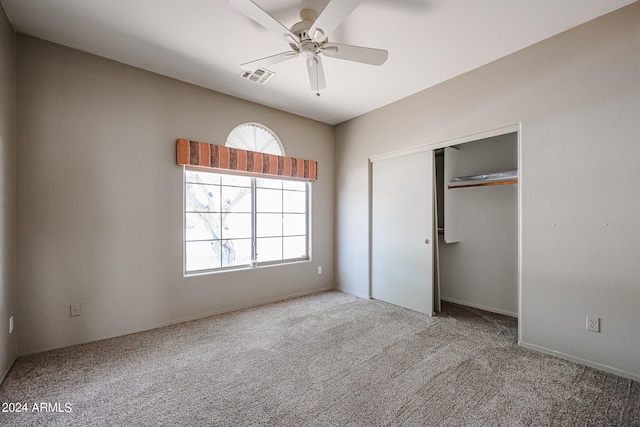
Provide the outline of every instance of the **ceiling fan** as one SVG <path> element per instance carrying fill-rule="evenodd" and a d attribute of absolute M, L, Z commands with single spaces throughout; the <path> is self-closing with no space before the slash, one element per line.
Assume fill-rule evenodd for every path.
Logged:
<path fill-rule="evenodd" d="M 292 50 L 242 64 L 242 69 L 251 72 L 255 70 L 295 58 L 301 55 L 305 58 L 311 89 L 319 96 L 319 91 L 327 87 L 322 64 L 321 55 L 333 58 L 380 66 L 388 59 L 388 51 L 384 50 L 329 42 L 328 35 L 343 22 L 346 17 L 364 0 L 331 0 L 319 16 L 313 9 L 303 9 L 300 13 L 301 21 L 293 25 L 290 30 L 280 23 L 251 0 L 229 0 L 229 4 L 248 17 L 288 42 Z"/>

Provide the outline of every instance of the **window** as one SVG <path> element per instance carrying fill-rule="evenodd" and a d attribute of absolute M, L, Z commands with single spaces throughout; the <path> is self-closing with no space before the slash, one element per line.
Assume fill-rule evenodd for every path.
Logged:
<path fill-rule="evenodd" d="M 228 136 L 225 146 L 235 148 L 283 156 L 285 155 L 282 145 L 275 133 L 265 126 L 258 123 L 246 123 L 235 127 Z"/>
<path fill-rule="evenodd" d="M 300 181 L 260 178 L 239 175 L 223 174 L 185 169 L 185 269 L 187 274 L 192 273 L 244 267 L 308 259 L 308 195 L 309 183 Z"/>
<path fill-rule="evenodd" d="M 188 274 L 304 260 L 309 259 L 309 182 L 285 179 L 256 177 L 234 173 L 207 172 L 200 169 L 185 168 L 185 209 L 184 213 L 185 235 L 185 273 Z M 257 123 L 247 123 L 236 128 L 230 133 L 225 146 L 230 147 L 284 156 L 284 151 L 280 141 L 271 130 Z"/>

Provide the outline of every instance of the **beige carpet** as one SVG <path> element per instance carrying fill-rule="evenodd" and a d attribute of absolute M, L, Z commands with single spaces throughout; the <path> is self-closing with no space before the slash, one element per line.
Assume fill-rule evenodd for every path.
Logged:
<path fill-rule="evenodd" d="M 0 425 L 197 426 L 201 425 L 230 426 L 548 426 L 611 426 L 640 425 L 640 383 L 517 347 L 516 319 L 445 303 L 443 315 L 432 318 L 380 302 L 364 300 L 337 292 L 328 292 L 99 342 L 19 358 L 0 388 L 0 403 L 18 402 L 27 404 L 28 413 L 0 413 Z M 34 405 L 47 411 L 33 411 Z"/>

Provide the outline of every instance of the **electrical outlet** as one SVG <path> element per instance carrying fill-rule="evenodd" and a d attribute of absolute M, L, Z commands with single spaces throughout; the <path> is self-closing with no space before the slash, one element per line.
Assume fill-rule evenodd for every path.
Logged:
<path fill-rule="evenodd" d="M 318 266 L 317 269 L 317 274 L 320 275 L 321 275 L 323 271 L 322 266 Z"/>
<path fill-rule="evenodd" d="M 79 303 L 71 303 L 70 306 L 70 317 L 80 316 L 81 314 L 81 304 Z"/>
<path fill-rule="evenodd" d="M 589 331 L 596 332 L 600 332 L 600 318 L 596 317 L 587 316 L 586 325 L 586 329 Z"/>

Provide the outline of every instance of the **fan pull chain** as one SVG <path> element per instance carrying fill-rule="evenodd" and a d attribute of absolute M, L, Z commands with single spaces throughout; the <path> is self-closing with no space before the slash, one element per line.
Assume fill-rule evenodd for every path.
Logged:
<path fill-rule="evenodd" d="M 319 69 L 318 62 L 319 62 L 316 56 L 314 59 L 316 62 L 316 87 L 317 91 L 316 95 L 319 97 L 320 96 L 319 89 L 319 84 L 318 67 Z"/>

